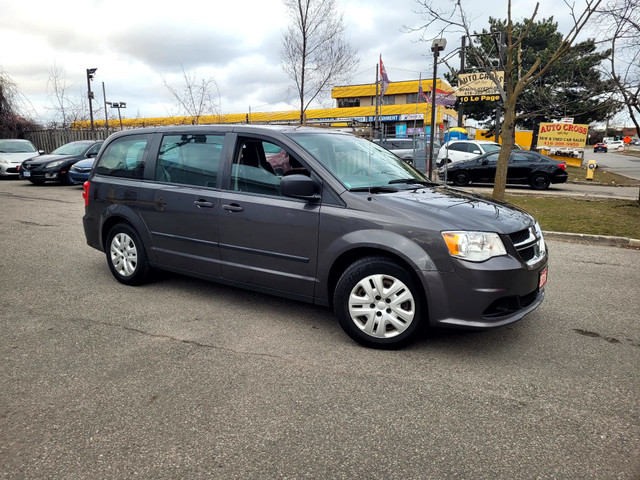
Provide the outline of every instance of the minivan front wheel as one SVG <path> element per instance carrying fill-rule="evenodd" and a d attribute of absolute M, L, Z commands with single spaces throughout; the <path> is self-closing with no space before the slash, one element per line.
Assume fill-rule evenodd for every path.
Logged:
<path fill-rule="evenodd" d="M 131 285 L 137 285 L 143 283 L 147 278 L 149 269 L 147 257 L 141 240 L 136 231 L 127 224 L 121 223 L 112 227 L 107 238 L 106 251 L 107 261 L 110 269 L 114 277 L 121 283 Z"/>
<path fill-rule="evenodd" d="M 347 268 L 338 281 L 334 295 L 334 309 L 340 325 L 352 339 L 364 346 L 378 348 L 399 348 L 408 344 L 415 340 L 423 325 L 421 314 L 421 294 L 411 277 L 404 268 L 395 262 L 385 257 L 366 257 L 357 261 Z"/>

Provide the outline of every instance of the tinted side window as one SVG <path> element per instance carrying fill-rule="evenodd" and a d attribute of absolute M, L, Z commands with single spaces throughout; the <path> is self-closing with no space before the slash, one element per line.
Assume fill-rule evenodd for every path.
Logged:
<path fill-rule="evenodd" d="M 511 154 L 510 161 L 513 162 L 524 163 L 528 163 L 536 160 L 530 156 L 523 153 L 518 152 L 514 152 Z"/>
<path fill-rule="evenodd" d="M 457 142 L 458 143 L 453 143 L 449 145 L 448 149 L 450 150 L 457 151 L 461 151 L 466 152 L 467 150 L 466 144 L 465 143 Z"/>
<path fill-rule="evenodd" d="M 144 155 L 146 148 L 150 141 L 151 135 L 143 134 L 141 135 L 132 135 L 119 138 L 110 143 L 100 159 L 96 169 L 96 174 L 119 177 L 138 179 L 142 179 L 144 171 Z"/>
<path fill-rule="evenodd" d="M 306 168 L 284 149 L 272 143 L 254 139 L 242 139 L 235 157 L 232 169 L 231 186 L 232 190 L 275 196 L 280 196 L 279 184 L 282 176 L 297 173 L 310 174 Z"/>
<path fill-rule="evenodd" d="M 162 141 L 155 172 L 156 181 L 208 187 L 216 187 L 217 173 L 225 135 L 192 135 L 165 135 Z"/>
<path fill-rule="evenodd" d="M 482 150 L 480 146 L 473 143 L 466 143 L 466 151 L 469 153 L 475 153 L 479 152 L 482 153 Z"/>
<path fill-rule="evenodd" d="M 93 155 L 93 156 L 97 155 L 102 145 L 101 142 L 100 144 L 96 144 L 94 145 L 87 151 L 86 156 L 90 156 Z"/>

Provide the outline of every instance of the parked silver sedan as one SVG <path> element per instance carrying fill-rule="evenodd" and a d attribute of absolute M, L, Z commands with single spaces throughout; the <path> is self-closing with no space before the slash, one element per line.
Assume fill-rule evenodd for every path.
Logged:
<path fill-rule="evenodd" d="M 26 160 L 39 156 L 43 152 L 38 151 L 34 145 L 29 140 L 15 139 L 0 139 L 0 176 L 5 177 L 18 176 L 18 167 Z"/>

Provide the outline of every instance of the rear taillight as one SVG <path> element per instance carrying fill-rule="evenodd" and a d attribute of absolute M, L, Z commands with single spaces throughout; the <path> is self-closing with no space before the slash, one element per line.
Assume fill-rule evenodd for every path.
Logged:
<path fill-rule="evenodd" d="M 559 163 L 558 165 L 561 169 L 566 170 L 566 162 L 561 162 L 563 163 Z"/>
<path fill-rule="evenodd" d="M 84 199 L 85 207 L 88 207 L 89 203 L 89 195 L 90 181 L 86 181 L 83 185 L 83 193 L 82 195 Z"/>

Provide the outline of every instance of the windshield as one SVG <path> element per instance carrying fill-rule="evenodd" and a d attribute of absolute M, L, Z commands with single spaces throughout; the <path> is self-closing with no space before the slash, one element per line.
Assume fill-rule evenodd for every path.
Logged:
<path fill-rule="evenodd" d="M 29 153 L 36 152 L 35 147 L 31 143 L 27 141 L 11 140 L 0 140 L 0 153 Z"/>
<path fill-rule="evenodd" d="M 88 149 L 89 145 L 85 143 L 77 143 L 74 142 L 67 144 L 60 147 L 51 152 L 52 155 L 81 155 Z"/>
<path fill-rule="evenodd" d="M 348 189 L 376 188 L 398 183 L 424 182 L 428 181 L 424 176 L 389 151 L 367 140 L 350 135 L 322 134 L 309 134 L 298 133 L 290 135 L 293 140 L 308 151 Z"/>

